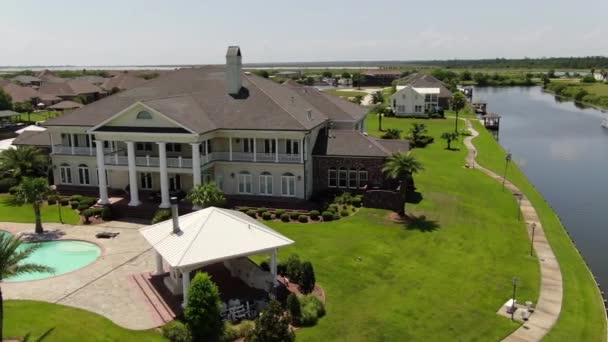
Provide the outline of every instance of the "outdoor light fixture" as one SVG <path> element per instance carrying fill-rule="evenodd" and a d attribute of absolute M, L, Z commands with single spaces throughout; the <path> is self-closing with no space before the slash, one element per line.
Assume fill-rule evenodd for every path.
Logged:
<path fill-rule="evenodd" d="M 236 174 L 232 173 L 230 174 L 231 178 L 234 178 L 236 176 L 234 175 Z"/>
<path fill-rule="evenodd" d="M 502 185 L 503 191 L 505 186 L 507 170 L 508 166 L 512 159 L 512 155 L 509 151 L 505 157 L 505 170 L 504 172 Z"/>

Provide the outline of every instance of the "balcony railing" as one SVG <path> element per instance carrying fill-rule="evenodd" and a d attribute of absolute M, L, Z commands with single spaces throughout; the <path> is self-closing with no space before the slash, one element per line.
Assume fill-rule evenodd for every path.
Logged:
<path fill-rule="evenodd" d="M 54 154 L 77 155 L 89 155 L 93 156 L 97 153 L 94 147 L 74 147 L 62 145 L 54 145 L 53 148 Z M 104 153 L 110 153 L 115 152 L 110 148 L 104 148 Z"/>

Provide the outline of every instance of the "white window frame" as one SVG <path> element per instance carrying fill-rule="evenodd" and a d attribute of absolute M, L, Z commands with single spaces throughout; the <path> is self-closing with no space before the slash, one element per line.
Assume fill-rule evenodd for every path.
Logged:
<path fill-rule="evenodd" d="M 359 169 L 358 174 L 358 182 L 359 188 L 364 188 L 366 185 L 368 181 L 368 174 L 367 170 L 361 169 Z M 364 178 L 363 176 L 364 174 Z"/>
<path fill-rule="evenodd" d="M 66 164 L 62 164 L 61 166 L 60 164 L 60 180 L 61 184 L 73 184 L 72 171 L 71 166 Z"/>
<path fill-rule="evenodd" d="M 166 146 L 166 151 L 169 152 L 180 153 L 182 152 L 182 148 L 180 143 L 167 143 Z"/>
<path fill-rule="evenodd" d="M 78 170 L 79 184 L 84 185 L 90 185 L 91 183 L 89 168 L 86 164 L 81 164 L 78 166 Z"/>
<path fill-rule="evenodd" d="M 397 111 L 398 113 L 402 113 L 405 112 L 405 106 L 403 105 L 398 105 L 397 107 Z"/>
<path fill-rule="evenodd" d="M 281 195 L 285 197 L 295 197 L 296 195 L 296 176 L 290 173 L 286 173 L 281 176 Z"/>
<path fill-rule="evenodd" d="M 253 153 L 253 144 L 255 143 L 253 138 L 243 138 L 242 141 L 242 151 L 246 153 Z"/>
<path fill-rule="evenodd" d="M 240 194 L 251 194 L 253 193 L 252 188 L 252 175 L 248 172 L 240 172 L 237 176 L 237 192 Z"/>
<path fill-rule="evenodd" d="M 348 184 L 348 169 L 342 167 L 338 169 L 338 180 L 337 187 L 340 188 L 347 188 Z M 342 180 L 344 180 L 344 185 L 341 185 Z M 342 174 L 342 173 L 344 173 L 343 177 Z"/>
<path fill-rule="evenodd" d="M 270 154 L 271 153 L 276 153 L 276 140 L 274 139 L 264 139 L 264 153 Z"/>
<path fill-rule="evenodd" d="M 148 142 L 138 142 L 134 145 L 136 145 L 136 151 L 145 152 L 151 152 L 153 151 L 153 147 L 152 143 Z"/>
<path fill-rule="evenodd" d="M 143 190 L 152 190 L 153 188 L 153 180 L 152 173 L 148 172 L 141 172 L 139 177 L 140 187 Z"/>
<path fill-rule="evenodd" d="M 357 169 L 352 168 L 348 170 L 348 183 L 347 181 L 348 188 L 353 189 L 357 189 L 358 187 L 358 173 Z"/>
<path fill-rule="evenodd" d="M 289 155 L 299 155 L 300 153 L 300 140 L 296 139 L 286 139 L 285 142 L 285 153 Z"/>
<path fill-rule="evenodd" d="M 337 169 L 332 167 L 328 171 L 328 187 L 332 188 L 336 188 L 338 184 L 338 171 Z M 332 179 L 334 184 L 332 186 Z M 333 178 L 332 176 L 333 174 Z"/>
<path fill-rule="evenodd" d="M 423 106 L 417 105 L 416 104 L 414 109 L 415 113 L 421 113 L 422 111 Z"/>
<path fill-rule="evenodd" d="M 259 193 L 263 195 L 273 195 L 273 175 L 268 172 L 263 172 L 259 177 Z"/>

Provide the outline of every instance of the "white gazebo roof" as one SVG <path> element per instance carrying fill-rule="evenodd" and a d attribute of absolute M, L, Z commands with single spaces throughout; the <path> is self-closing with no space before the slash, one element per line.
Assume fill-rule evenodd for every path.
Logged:
<path fill-rule="evenodd" d="M 211 263 L 243 256 L 266 252 L 270 252 L 275 249 L 293 244 L 294 241 L 282 235 L 256 220 L 239 211 L 211 207 L 180 216 L 178 220 L 181 233 L 173 234 L 173 221 L 169 220 L 145 227 L 139 230 L 144 237 L 171 267 L 183 268 L 206 265 Z"/>
<path fill-rule="evenodd" d="M 26 131 L 46 131 L 47 129 L 43 127 L 35 125 L 30 125 L 16 131 L 15 132 L 15 133 L 20 134 Z"/>

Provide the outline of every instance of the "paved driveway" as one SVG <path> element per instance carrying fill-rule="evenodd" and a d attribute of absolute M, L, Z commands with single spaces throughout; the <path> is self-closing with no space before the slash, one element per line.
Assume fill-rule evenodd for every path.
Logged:
<path fill-rule="evenodd" d="M 98 244 L 102 249 L 102 254 L 98 260 L 91 264 L 73 272 L 41 280 L 10 283 L 2 283 L 2 288 L 5 299 L 24 299 L 37 300 L 77 307 L 103 315 L 119 325 L 131 329 L 150 329 L 159 324 L 144 296 L 131 279 L 130 274 L 154 271 L 154 256 L 150 247 L 137 230 L 141 225 L 119 222 L 109 222 L 102 225 L 80 225 L 76 226 L 48 223 L 44 225 L 45 230 L 59 230 L 65 233 L 60 239 L 77 239 L 90 241 Z M 0 223 L 0 230 L 6 230 L 12 233 L 33 232 L 34 224 Z M 118 238 L 110 239 L 96 239 L 95 234 L 102 231 L 119 232 Z"/>

